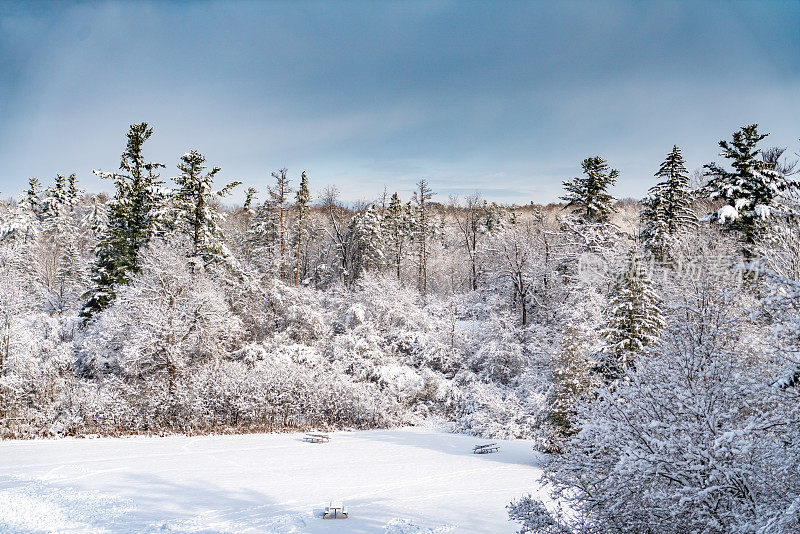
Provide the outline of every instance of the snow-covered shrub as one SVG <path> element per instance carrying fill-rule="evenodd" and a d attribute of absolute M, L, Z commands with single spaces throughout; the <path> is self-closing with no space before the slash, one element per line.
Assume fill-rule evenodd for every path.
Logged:
<path fill-rule="evenodd" d="M 468 365 L 477 375 L 489 381 L 504 385 L 508 385 L 532 365 L 532 357 L 524 343 L 519 340 L 520 334 L 515 327 L 510 317 L 494 314 L 488 320 L 481 323 L 479 329 L 473 328 L 466 340 L 468 353 Z"/>
<path fill-rule="evenodd" d="M 563 454 L 551 456 L 544 477 L 553 487 L 553 494 L 571 513 L 543 512 L 543 505 L 526 499 L 512 507 L 512 516 L 523 522 L 523 532 L 703 532 L 714 533 L 767 531 L 781 516 L 786 526 L 773 532 L 789 532 L 799 527 L 797 515 L 787 523 L 784 515 L 800 494 L 797 418 L 798 403 L 770 384 L 776 366 L 763 355 L 766 349 L 759 332 L 747 323 L 740 307 L 747 300 L 710 286 L 699 286 L 676 311 L 659 348 L 646 353 L 613 392 L 601 389 L 596 400 L 583 404 L 579 410 L 579 433 L 570 441 Z"/>
<path fill-rule="evenodd" d="M 12 325 L 8 357 L 3 360 L 4 371 L 0 377 L 0 399 L 4 413 L 32 422 L 34 426 L 46 432 L 58 413 L 61 400 L 69 393 L 74 384 L 72 369 L 74 357 L 71 341 L 71 334 L 75 325 L 73 321 L 38 313 L 17 318 Z"/>
<path fill-rule="evenodd" d="M 142 272 L 133 278 L 130 284 L 120 288 L 112 305 L 101 313 L 91 324 L 86 348 L 82 353 L 81 363 L 94 373 L 102 373 L 116 369 L 133 380 L 164 373 L 169 391 L 173 392 L 180 373 L 193 362 L 219 357 L 237 339 L 241 326 L 237 318 L 231 314 L 222 292 L 199 267 L 193 267 L 186 261 L 188 249 L 175 243 L 155 242 L 146 252 L 142 262 Z"/>
<path fill-rule="evenodd" d="M 538 376 L 524 376 L 519 379 L 520 384 L 515 388 L 499 387 L 495 384 L 478 379 L 470 373 L 462 372 L 455 380 L 454 389 L 456 406 L 454 410 L 455 421 L 454 426 L 455 431 L 493 438 L 506 439 L 530 438 L 535 436 L 542 422 L 542 418 L 546 412 L 546 395 L 541 393 L 541 384 Z"/>

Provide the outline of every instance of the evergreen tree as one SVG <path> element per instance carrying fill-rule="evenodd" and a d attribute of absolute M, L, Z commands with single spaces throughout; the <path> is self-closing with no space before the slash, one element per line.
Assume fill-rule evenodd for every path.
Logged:
<path fill-rule="evenodd" d="M 401 280 L 401 267 L 404 250 L 404 245 L 407 238 L 409 230 L 407 217 L 405 216 L 404 209 L 396 191 L 391 197 L 383 222 L 383 227 L 385 235 L 385 240 L 390 251 L 392 265 L 396 271 L 397 279 Z"/>
<path fill-rule="evenodd" d="M 245 234 L 245 239 L 247 243 L 247 251 L 254 257 L 259 259 L 259 263 L 268 271 L 272 272 L 277 255 L 275 249 L 279 234 L 274 205 L 270 201 L 266 201 L 257 208 Z"/>
<path fill-rule="evenodd" d="M 590 392 L 598 385 L 596 377 L 592 372 L 583 345 L 580 330 L 575 324 L 568 324 L 562 337 L 561 350 L 553 357 L 553 367 L 554 397 L 551 409 L 550 418 L 559 437 L 570 437 L 579 431 L 573 426 L 576 415 L 575 407 L 579 399 Z"/>
<path fill-rule="evenodd" d="M 642 232 L 642 237 L 647 247 L 661 257 L 666 255 L 670 246 L 671 238 L 683 231 L 697 226 L 698 222 L 692 207 L 692 193 L 684 160 L 679 148 L 675 145 L 654 176 L 664 179 L 649 190 L 648 197 L 642 201 L 644 208 L 641 215 L 644 225 Z"/>
<path fill-rule="evenodd" d="M 709 181 L 703 188 L 710 198 L 722 200 L 725 204 L 716 214 L 712 214 L 711 218 L 725 224 L 729 229 L 741 232 L 745 246 L 745 254 L 750 254 L 750 247 L 753 243 L 763 221 L 769 218 L 783 196 L 787 193 L 798 189 L 799 183 L 782 174 L 776 162 L 770 162 L 768 158 L 763 158 L 757 144 L 770 134 L 759 134 L 756 124 L 751 124 L 734 133 L 731 143 L 725 140 L 718 142 L 723 151 L 719 154 L 728 159 L 733 170 L 729 171 L 713 162 L 704 166 Z"/>
<path fill-rule="evenodd" d="M 114 180 L 116 191 L 113 200 L 108 203 L 108 222 L 95 249 L 96 259 L 92 269 L 93 288 L 87 293 L 88 299 L 80 315 L 86 318 L 107 307 L 116 296 L 115 287 L 129 282 L 131 276 L 139 271 L 139 253 L 149 242 L 152 237 L 162 230 L 165 218 L 165 196 L 160 187 L 162 182 L 157 171 L 163 164 L 144 161 L 143 146 L 152 134 L 152 129 L 145 123 L 131 125 L 127 138 L 126 151 L 121 155 L 120 173 L 97 171 L 98 176 Z"/>
<path fill-rule="evenodd" d="M 80 232 L 70 196 L 68 182 L 74 182 L 74 174 L 68 178 L 61 174 L 57 174 L 53 186 L 45 190 L 43 200 L 37 203 L 41 209 L 38 214 L 41 224 L 39 228 L 42 236 L 38 249 L 46 266 L 44 270 L 46 274 L 42 278 L 42 289 L 47 298 L 47 310 L 62 314 L 73 298 L 77 296 L 76 292 L 81 269 L 77 264 L 79 249 Z M 31 180 L 27 203 L 36 204 L 38 180 Z"/>
<path fill-rule="evenodd" d="M 490 204 L 484 199 L 482 208 L 479 212 L 480 216 L 480 224 L 485 232 L 492 233 L 496 233 L 504 228 L 504 220 L 506 217 L 506 208 L 494 202 Z"/>
<path fill-rule="evenodd" d="M 77 187 L 77 179 L 75 173 L 72 173 L 68 178 L 67 201 L 71 209 L 76 205 L 80 195 L 84 191 Z"/>
<path fill-rule="evenodd" d="M 414 220 L 413 233 L 417 246 L 418 270 L 418 288 L 424 297 L 427 293 L 427 278 L 428 244 L 427 238 L 430 232 L 429 202 L 433 195 L 427 180 L 422 179 L 417 183 L 418 189 L 413 195 Z"/>
<path fill-rule="evenodd" d="M 408 200 L 404 206 L 403 215 L 405 224 L 410 236 L 413 238 L 417 225 L 417 215 L 415 207 L 412 200 Z"/>
<path fill-rule="evenodd" d="M 255 197 L 258 192 L 254 187 L 249 187 L 246 192 L 246 196 L 245 201 L 243 207 L 244 211 L 253 214 L 252 205 L 253 201 Z"/>
<path fill-rule="evenodd" d="M 76 176 L 73 172 L 68 178 L 61 174 L 57 174 L 53 187 L 46 189 L 44 199 L 40 202 L 37 201 L 38 196 L 37 192 L 38 184 L 38 179 L 31 179 L 26 201 L 32 205 L 38 204 L 41 209 L 41 214 L 45 221 L 53 222 L 65 216 L 67 213 L 72 211 L 77 202 L 78 197 L 82 190 L 78 189 Z"/>
<path fill-rule="evenodd" d="M 298 214 L 297 225 L 297 252 L 296 275 L 295 284 L 299 286 L 301 278 L 301 268 L 304 262 L 303 258 L 307 258 L 308 233 L 307 228 L 310 223 L 309 219 L 311 195 L 308 186 L 308 182 L 306 172 L 302 171 L 300 185 L 296 194 L 296 202 Z M 304 245 L 307 250 L 303 251 Z"/>
<path fill-rule="evenodd" d="M 614 198 L 607 192 L 608 188 L 614 185 L 619 174 L 616 169 L 609 170 L 607 163 L 600 156 L 586 158 L 582 163 L 584 177 L 577 177 L 570 180 L 565 180 L 563 184 L 568 194 L 560 198 L 568 203 L 565 208 L 577 207 L 586 221 L 591 222 L 607 222 L 613 210 L 613 204 Z"/>
<path fill-rule="evenodd" d="M 63 174 L 57 174 L 53 187 L 46 190 L 46 195 L 43 204 L 43 215 L 48 219 L 57 219 L 64 212 L 68 205 L 68 194 L 66 178 Z"/>
<path fill-rule="evenodd" d="M 175 195 L 176 221 L 179 229 L 190 237 L 192 257 L 201 257 L 204 262 L 220 261 L 229 256 L 219 224 L 223 216 L 213 207 L 213 180 L 221 168 L 216 166 L 204 174 L 206 159 L 195 149 L 184 155 L 178 167 L 182 174 L 174 179 L 179 188 Z M 233 182 L 215 194 L 223 197 L 242 182 Z"/>
<path fill-rule="evenodd" d="M 34 177 L 29 179 L 29 187 L 26 193 L 25 203 L 27 208 L 32 211 L 35 215 L 39 214 L 41 209 L 40 188 L 40 184 L 39 179 Z"/>
<path fill-rule="evenodd" d="M 656 343 L 663 328 L 663 322 L 659 298 L 653 291 L 649 280 L 634 250 L 628 256 L 625 270 L 617 279 L 611 289 L 608 305 L 606 309 L 606 323 L 599 333 L 605 340 L 603 360 L 599 369 L 607 380 L 612 381 L 621 377 L 625 367 L 632 365 L 634 356 L 643 349 Z"/>
<path fill-rule="evenodd" d="M 86 226 L 90 228 L 95 235 L 100 235 L 104 230 L 108 222 L 108 212 L 106 204 L 96 195 L 91 196 L 91 201 L 89 208 L 81 222 Z"/>
<path fill-rule="evenodd" d="M 375 204 L 371 204 L 367 209 L 353 217 L 349 225 L 349 229 L 355 248 L 353 267 L 353 276 L 358 277 L 363 271 L 381 268 L 385 262 L 382 223 L 382 218 L 379 213 L 379 209 Z"/>
<path fill-rule="evenodd" d="M 287 174 L 288 170 L 283 168 L 278 171 L 270 174 L 275 180 L 275 185 L 269 188 L 269 194 L 272 200 L 272 204 L 277 211 L 278 229 L 278 233 L 280 245 L 280 274 L 281 280 L 286 280 L 286 240 L 288 211 L 287 204 L 289 199 L 289 195 L 292 191 Z"/>

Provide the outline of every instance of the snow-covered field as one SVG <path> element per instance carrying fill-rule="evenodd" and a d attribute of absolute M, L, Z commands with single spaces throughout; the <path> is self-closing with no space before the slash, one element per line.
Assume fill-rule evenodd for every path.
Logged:
<path fill-rule="evenodd" d="M 328 444 L 303 443 L 301 434 L 242 435 L 237 436 L 104 438 L 0 442 L 0 532 L 156 532 L 262 532 L 295 533 L 307 532 L 390 533 L 395 534 L 461 532 L 501 533 L 515 531 L 515 525 L 507 520 L 505 504 L 534 490 L 540 473 L 529 441 L 501 442 L 499 454 L 471 455 L 472 446 L 482 440 L 428 429 L 403 429 L 386 431 L 336 432 Z M 331 500 L 342 500 L 349 510 L 349 519 L 322 520 L 322 509 Z"/>

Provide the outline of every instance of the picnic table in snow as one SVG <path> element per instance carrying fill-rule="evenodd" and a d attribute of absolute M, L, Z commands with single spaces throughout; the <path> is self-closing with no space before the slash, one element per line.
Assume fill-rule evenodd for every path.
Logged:
<path fill-rule="evenodd" d="M 324 509 L 323 515 L 323 519 L 333 517 L 334 519 L 340 516 L 347 518 L 348 514 L 347 510 L 341 502 L 330 502 L 329 506 Z"/>
<path fill-rule="evenodd" d="M 306 434 L 303 438 L 303 440 L 312 443 L 321 443 L 326 442 L 330 440 L 330 436 L 326 434 Z"/>
<path fill-rule="evenodd" d="M 499 446 L 495 443 L 488 443 L 490 444 L 475 445 L 473 448 L 473 454 L 482 454 L 491 453 L 499 451 Z"/>

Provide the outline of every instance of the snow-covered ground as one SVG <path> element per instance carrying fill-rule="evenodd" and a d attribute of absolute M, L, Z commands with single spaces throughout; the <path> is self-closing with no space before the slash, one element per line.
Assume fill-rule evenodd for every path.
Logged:
<path fill-rule="evenodd" d="M 529 441 L 500 442 L 499 454 L 473 455 L 471 449 L 480 439 L 425 429 L 405 429 L 385 431 L 336 432 L 329 443 L 312 444 L 301 441 L 302 434 L 288 434 L 153 438 L 147 437 L 0 442 L 0 532 L 155 532 L 274 532 L 278 533 L 331 532 L 398 534 L 460 532 L 502 533 L 515 531 L 515 524 L 508 522 L 505 507 L 509 501 L 535 490 L 540 473 Z M 349 519 L 322 520 L 322 509 L 331 500 L 341 500 L 350 511 Z"/>

